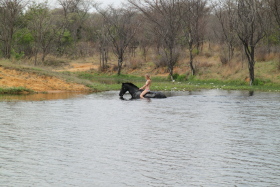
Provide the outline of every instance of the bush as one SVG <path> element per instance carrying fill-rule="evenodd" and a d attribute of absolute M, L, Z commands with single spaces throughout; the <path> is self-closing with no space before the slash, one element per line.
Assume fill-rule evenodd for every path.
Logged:
<path fill-rule="evenodd" d="M 177 73 L 173 74 L 173 79 L 176 80 L 177 80 L 177 79 L 179 75 L 180 74 Z"/>
<path fill-rule="evenodd" d="M 205 57 L 209 58 L 213 56 L 210 52 L 205 52 L 204 56 L 205 54 Z"/>
<path fill-rule="evenodd" d="M 276 67 L 279 72 L 280 70 L 280 55 L 276 58 L 275 62 L 276 60 Z"/>
<path fill-rule="evenodd" d="M 228 64 L 229 60 L 228 62 L 227 56 L 226 58 L 224 55 L 221 55 L 220 58 L 220 62 L 224 65 Z"/>
<path fill-rule="evenodd" d="M 155 61 L 154 62 L 156 66 L 156 68 L 162 67 L 166 67 L 167 65 L 167 60 L 164 56 L 158 55 Z"/>
<path fill-rule="evenodd" d="M 179 75 L 177 78 L 177 81 L 185 81 L 186 79 L 186 75 L 184 74 L 183 75 Z"/>
<path fill-rule="evenodd" d="M 62 60 L 54 59 L 47 59 L 49 60 L 45 60 L 44 63 L 45 66 L 59 67 L 67 65 L 68 65 L 70 64 Z"/>
<path fill-rule="evenodd" d="M 24 52 L 20 52 L 20 53 L 15 52 L 15 50 L 12 50 L 11 54 L 16 60 L 20 60 L 21 59 L 25 56 Z"/>
<path fill-rule="evenodd" d="M 259 79 L 255 79 L 253 85 L 262 86 L 264 85 L 264 82 L 263 81 Z"/>
<path fill-rule="evenodd" d="M 134 58 L 130 60 L 128 65 L 130 69 L 136 70 L 135 69 L 141 68 L 142 64 L 142 60 L 136 59 Z"/>
<path fill-rule="evenodd" d="M 79 74 L 78 77 L 83 79 L 92 80 L 94 77 L 94 75 L 89 73 L 85 73 L 83 72 Z"/>
<path fill-rule="evenodd" d="M 253 84 L 258 86 L 262 86 L 269 83 L 273 83 L 272 82 L 270 79 L 262 80 L 257 78 L 255 79 Z"/>
<path fill-rule="evenodd" d="M 187 76 L 185 74 L 181 75 L 177 74 L 179 73 L 174 73 L 176 74 L 173 74 L 173 79 L 177 81 L 183 81 L 187 79 Z M 170 81 L 171 78 L 169 74 L 168 78 Z"/>

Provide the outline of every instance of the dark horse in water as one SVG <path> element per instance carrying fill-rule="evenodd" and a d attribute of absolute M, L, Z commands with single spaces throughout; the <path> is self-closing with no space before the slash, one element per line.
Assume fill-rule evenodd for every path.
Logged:
<path fill-rule="evenodd" d="M 132 98 L 130 99 L 138 99 L 140 98 L 140 94 L 141 94 L 143 90 L 139 90 L 139 88 L 133 84 L 131 83 L 122 83 L 122 87 L 119 94 L 120 98 L 123 99 L 123 95 L 128 91 L 131 95 Z M 157 92 L 151 91 L 144 95 L 145 98 L 166 98 L 166 96 L 161 92 Z"/>

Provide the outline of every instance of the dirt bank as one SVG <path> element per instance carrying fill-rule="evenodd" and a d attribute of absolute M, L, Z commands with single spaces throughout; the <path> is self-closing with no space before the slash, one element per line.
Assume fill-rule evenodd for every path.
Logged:
<path fill-rule="evenodd" d="M 55 77 L 43 75 L 40 75 L 36 73 L 17 70 L 8 68 L 5 68 L 0 66 L 0 87 L 4 88 L 7 87 L 24 87 L 39 92 L 58 92 L 71 91 L 82 92 L 89 91 L 89 88 L 83 85 L 78 84 L 74 83 L 70 83 Z"/>

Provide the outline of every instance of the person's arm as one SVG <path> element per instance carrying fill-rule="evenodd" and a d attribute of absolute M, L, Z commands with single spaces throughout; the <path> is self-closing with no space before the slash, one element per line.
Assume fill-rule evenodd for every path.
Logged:
<path fill-rule="evenodd" d="M 145 85 L 138 89 L 141 90 L 142 89 L 143 90 L 144 89 L 150 84 L 151 80 L 147 80 L 145 84 Z"/>
<path fill-rule="evenodd" d="M 146 84 L 140 88 L 139 89 L 139 90 L 143 90 L 146 86 Z"/>
<path fill-rule="evenodd" d="M 149 82 L 147 80 L 145 84 L 145 85 L 138 89 L 141 90 L 145 89 Z"/>

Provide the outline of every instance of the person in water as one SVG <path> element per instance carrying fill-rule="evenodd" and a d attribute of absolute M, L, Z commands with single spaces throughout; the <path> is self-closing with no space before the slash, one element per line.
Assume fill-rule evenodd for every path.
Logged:
<path fill-rule="evenodd" d="M 140 88 L 139 89 L 139 90 L 143 90 L 144 88 L 144 91 L 140 94 L 140 98 L 144 98 L 144 95 L 150 91 L 150 88 L 152 80 L 151 79 L 149 74 L 146 74 L 145 77 L 146 81 L 145 85 Z"/>

